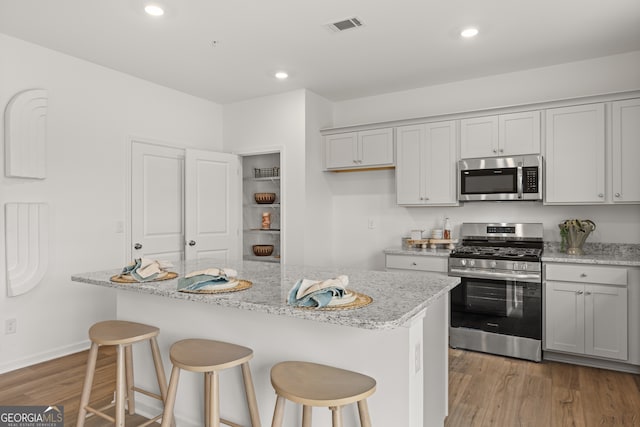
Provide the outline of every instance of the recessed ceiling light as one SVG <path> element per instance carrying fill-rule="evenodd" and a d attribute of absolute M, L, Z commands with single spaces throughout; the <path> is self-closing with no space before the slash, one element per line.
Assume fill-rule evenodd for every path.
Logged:
<path fill-rule="evenodd" d="M 476 36 L 479 32 L 477 28 L 471 27 L 470 28 L 466 28 L 461 31 L 460 35 L 465 38 L 471 38 Z"/>
<path fill-rule="evenodd" d="M 144 9 L 147 14 L 155 17 L 162 16 L 164 13 L 164 9 L 160 6 L 156 4 L 147 4 Z"/>
<path fill-rule="evenodd" d="M 284 80 L 288 78 L 288 73 L 287 73 L 283 71 L 278 71 L 280 72 L 276 72 L 274 76 L 278 79 L 280 80 Z"/>

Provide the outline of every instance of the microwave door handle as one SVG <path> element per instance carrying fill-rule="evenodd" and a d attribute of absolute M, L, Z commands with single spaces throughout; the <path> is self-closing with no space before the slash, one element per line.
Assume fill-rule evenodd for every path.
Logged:
<path fill-rule="evenodd" d="M 523 168 L 521 162 L 517 167 L 517 195 L 518 199 L 522 199 L 523 197 Z"/>

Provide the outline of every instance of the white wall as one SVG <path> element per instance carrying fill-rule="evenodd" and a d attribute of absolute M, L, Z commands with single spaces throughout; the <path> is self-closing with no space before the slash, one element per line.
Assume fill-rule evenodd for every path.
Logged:
<path fill-rule="evenodd" d="M 121 267 L 125 262 L 125 234 L 115 232 L 116 222 L 125 220 L 125 184 L 128 137 L 133 135 L 183 146 L 222 150 L 222 113 L 219 105 L 200 99 L 0 34 L 0 104 L 3 110 L 15 93 L 32 88 L 45 88 L 48 92 L 47 179 L 40 181 L 0 177 L 0 186 L 0 316 L 0 373 L 86 347 L 88 328 L 94 321 L 115 317 L 115 296 L 113 291 L 69 281 L 73 273 Z M 4 236 L 4 203 L 46 201 L 50 210 L 50 266 L 43 281 L 31 293 L 11 298 L 6 296 L 6 274 Z M 17 334 L 4 336 L 4 321 L 9 318 L 17 318 Z M 0 164 L 4 165 L 3 149 Z"/>
<path fill-rule="evenodd" d="M 305 89 L 277 95 L 262 97 L 246 101 L 225 105 L 223 109 L 224 127 L 224 150 L 236 153 L 264 152 L 264 150 L 279 150 L 281 154 L 281 219 L 283 232 L 281 236 L 281 255 L 283 260 L 290 264 L 301 264 L 304 260 L 305 204 Z"/>
<path fill-rule="evenodd" d="M 543 206 L 539 203 L 514 202 L 510 203 L 468 203 L 460 207 L 441 208 L 437 207 L 406 208 L 396 206 L 394 171 L 372 171 L 346 174 L 327 174 L 331 196 L 322 202 L 332 206 L 332 233 L 334 264 L 357 266 L 367 268 L 384 268 L 383 249 L 400 245 L 400 238 L 414 228 L 429 229 L 442 226 L 445 217 L 449 216 L 455 226 L 454 237 L 458 236 L 459 226 L 461 222 L 484 221 L 543 222 L 546 240 L 558 241 L 557 224 L 567 218 L 590 218 L 597 224 L 598 228 L 589 238 L 588 242 L 640 243 L 640 206 Z M 334 127 L 397 120 L 507 106 L 640 89 L 640 51 L 631 53 L 500 75 L 334 103 Z M 375 229 L 367 229 L 368 218 L 374 219 Z"/>

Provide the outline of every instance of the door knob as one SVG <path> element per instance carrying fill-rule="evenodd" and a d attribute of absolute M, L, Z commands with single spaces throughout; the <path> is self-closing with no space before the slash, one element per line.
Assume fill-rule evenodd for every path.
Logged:
<path fill-rule="evenodd" d="M 137 250 L 143 249 L 141 248 L 143 247 L 142 244 L 138 243 L 137 243 L 134 244 L 134 249 Z"/>
<path fill-rule="evenodd" d="M 189 246 L 195 246 L 196 244 L 196 242 L 192 240 L 191 239 L 188 243 Z"/>

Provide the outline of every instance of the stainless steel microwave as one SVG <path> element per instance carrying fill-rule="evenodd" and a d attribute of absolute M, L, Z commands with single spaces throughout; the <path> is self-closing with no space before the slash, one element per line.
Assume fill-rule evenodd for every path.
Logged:
<path fill-rule="evenodd" d="M 465 159 L 458 161 L 458 200 L 463 201 L 525 200 L 532 201 L 542 200 L 543 176 L 543 167 L 542 156 L 538 155 L 522 155 L 524 156 Z"/>

